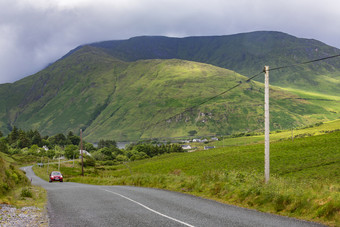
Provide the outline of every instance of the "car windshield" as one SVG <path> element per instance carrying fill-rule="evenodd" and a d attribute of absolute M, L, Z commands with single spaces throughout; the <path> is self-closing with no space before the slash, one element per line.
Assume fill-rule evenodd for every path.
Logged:
<path fill-rule="evenodd" d="M 60 172 L 52 172 L 52 175 L 61 175 Z"/>

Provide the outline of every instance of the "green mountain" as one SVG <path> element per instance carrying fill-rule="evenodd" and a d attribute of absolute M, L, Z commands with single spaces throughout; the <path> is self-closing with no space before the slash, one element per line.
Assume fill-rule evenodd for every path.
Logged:
<path fill-rule="evenodd" d="M 281 32 L 265 32 L 263 31 L 224 36 L 193 37 L 181 38 L 174 38 L 154 36 L 137 37 L 126 40 L 108 41 L 90 44 L 92 46 L 100 48 L 107 53 L 119 59 L 126 61 L 134 61 L 142 59 L 181 59 L 211 64 L 217 66 L 229 69 L 249 77 L 261 71 L 265 65 L 275 68 L 325 57 L 340 54 L 340 50 L 315 40 L 298 38 Z M 336 58 L 310 64 L 291 67 L 277 71 L 271 73 L 270 78 L 271 83 L 278 86 L 310 90 L 328 94 L 336 95 L 340 93 L 340 58 Z M 263 81 L 262 77 L 257 80 Z"/>
<path fill-rule="evenodd" d="M 178 59 L 153 59 L 150 53 L 161 53 L 165 50 L 188 56 L 192 50 L 192 58 L 205 57 L 211 59 L 218 55 L 221 48 L 200 48 L 213 51 L 210 55 L 205 51 L 196 50 L 191 39 L 200 41 L 203 45 L 209 38 L 212 43 L 221 43 L 220 39 L 229 39 L 229 35 L 224 37 L 200 37 L 174 40 L 187 42 L 187 51 L 166 45 L 152 40 L 173 40 L 173 38 L 157 37 L 143 37 L 122 41 L 93 44 L 77 48 L 53 64 L 38 73 L 11 84 L 0 84 L 0 130 L 5 133 L 9 132 L 14 125 L 23 129 L 38 129 L 42 134 L 53 135 L 57 133 L 72 131 L 77 133 L 82 127 L 86 141 L 94 142 L 100 139 L 133 140 L 142 138 L 187 136 L 190 131 L 197 131 L 197 135 L 229 134 L 239 132 L 263 130 L 263 84 L 255 81 L 246 82 L 248 78 L 236 72 L 210 64 Z M 323 66 L 310 77 L 315 81 L 326 76 L 320 76 L 320 72 L 335 73 L 331 85 L 325 82 L 323 86 L 328 86 L 328 95 L 312 92 L 308 85 L 299 90 L 292 86 L 284 90 L 277 87 L 272 87 L 270 96 L 271 112 L 271 129 L 283 129 L 313 123 L 318 121 L 340 118 L 340 98 L 335 91 L 339 90 L 338 83 L 337 65 L 330 60 L 319 64 Z M 103 46 L 119 42 L 119 51 L 114 48 L 104 48 Z M 235 86 L 235 88 L 211 100 L 210 98 Z M 226 42 L 226 46 L 230 45 L 237 51 L 244 48 L 234 46 Z M 305 65 L 303 72 L 308 72 L 310 65 Z M 281 33 L 262 33 L 270 36 L 274 34 L 285 35 Z M 141 46 L 142 40 L 146 40 L 144 50 Z M 146 59 L 138 60 L 144 52 Z M 253 70 L 257 73 L 262 70 L 262 64 L 259 69 Z M 135 46 L 128 44 L 133 41 L 137 42 Z M 288 57 L 282 63 L 289 64 Z M 169 55 L 163 58 L 173 58 Z M 326 71 L 328 66 L 333 68 Z M 298 60 L 305 59 L 299 56 Z M 320 44 L 320 50 L 324 47 Z M 129 57 L 135 55 L 135 59 Z"/>

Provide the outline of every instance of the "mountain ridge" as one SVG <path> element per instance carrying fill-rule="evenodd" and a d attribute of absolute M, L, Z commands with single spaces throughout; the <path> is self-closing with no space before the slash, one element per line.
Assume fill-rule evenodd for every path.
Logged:
<path fill-rule="evenodd" d="M 82 128 L 86 140 L 93 142 L 103 139 L 128 140 L 137 140 L 143 138 L 187 136 L 189 131 L 197 131 L 198 135 L 209 135 L 228 134 L 247 131 L 261 130 L 263 120 L 263 85 L 255 81 L 246 82 L 247 78 L 239 73 L 207 63 L 202 63 L 180 59 L 141 59 L 134 61 L 125 61 L 102 48 L 91 45 L 84 45 L 72 51 L 56 62 L 40 72 L 11 84 L 0 85 L 0 130 L 7 134 L 14 125 L 24 129 L 38 129 L 43 134 L 52 135 L 61 132 L 65 133 L 69 131 L 78 132 Z M 336 105 L 330 109 L 334 102 L 326 105 L 301 99 L 301 94 L 284 91 L 279 88 L 271 87 L 271 107 L 272 129 L 283 129 L 311 123 L 322 120 L 339 118 L 340 108 Z M 190 108 L 242 82 L 241 86 L 198 107 Z M 331 62 L 330 67 L 334 65 L 335 73 L 330 90 L 338 90 L 337 84 L 338 80 L 337 67 Z M 142 49 L 136 48 L 140 45 L 138 37 L 131 40 L 139 44 L 129 50 L 135 49 L 136 57 Z M 217 48 L 204 47 L 214 54 Z M 153 52 L 159 54 L 160 49 L 155 45 Z M 315 82 L 320 77 L 316 76 L 310 80 Z M 201 51 L 200 56 L 206 56 L 206 51 Z M 325 70 L 324 65 L 318 72 Z M 147 44 L 143 49 L 149 49 Z M 330 83 L 323 83 L 324 87 Z M 194 49 L 190 49 L 194 52 L 199 53 Z M 307 71 L 311 68 L 302 68 Z"/>
<path fill-rule="evenodd" d="M 220 67 L 232 70 L 249 77 L 261 71 L 264 65 L 268 65 L 272 68 L 285 65 L 290 65 L 320 58 L 332 55 L 340 54 L 340 50 L 313 39 L 305 39 L 299 38 L 280 32 L 263 31 L 263 32 L 242 33 L 233 35 L 174 38 L 162 36 L 146 36 L 134 37 L 126 40 L 108 41 L 93 43 L 88 45 L 100 48 L 110 55 L 125 61 L 134 61 L 144 59 L 170 59 L 174 58 L 211 64 Z M 340 61 L 336 59 L 332 59 L 326 61 L 300 66 L 280 70 L 271 76 L 271 83 L 278 86 L 299 88 L 303 87 L 324 93 L 333 94 L 340 92 L 337 86 L 332 83 L 321 81 L 316 77 L 323 75 L 327 81 L 336 79 L 337 83 L 336 85 L 340 85 L 340 78 L 338 74 L 340 70 Z"/>

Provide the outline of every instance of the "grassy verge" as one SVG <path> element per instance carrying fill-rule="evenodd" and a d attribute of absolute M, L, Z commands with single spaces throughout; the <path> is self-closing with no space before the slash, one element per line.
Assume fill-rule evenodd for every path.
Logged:
<path fill-rule="evenodd" d="M 6 204 L 15 206 L 18 208 L 20 208 L 28 206 L 34 206 L 44 210 L 47 200 L 47 195 L 46 190 L 41 187 L 33 185 L 31 185 L 27 186 L 19 187 L 13 190 L 9 193 L 5 195 L 0 196 L 0 203 L 2 204 Z"/>
<path fill-rule="evenodd" d="M 73 169 L 72 164 L 62 164 L 61 169 L 66 181 L 103 185 L 130 185 L 159 188 L 187 193 L 245 207 L 252 208 L 262 211 L 324 223 L 333 226 L 340 226 L 340 220 L 340 130 L 335 132 L 322 135 L 279 141 L 271 144 L 271 181 L 267 184 L 263 183 L 264 149 L 263 144 L 233 147 L 227 147 L 204 151 L 199 151 L 191 153 L 180 153 L 163 155 L 149 159 L 131 162 L 116 166 L 99 166 L 85 168 L 85 177 L 80 176 L 81 167 L 78 163 Z M 40 168 L 34 167 L 35 172 L 40 176 L 47 179 L 47 167 Z M 57 166 L 50 165 L 51 170 Z"/>
<path fill-rule="evenodd" d="M 0 152 L 0 193 L 0 203 L 3 204 L 13 205 L 19 208 L 27 206 L 35 206 L 43 210 L 47 200 L 46 195 L 46 191 L 42 188 L 37 186 L 31 185 L 29 181 L 26 177 L 23 171 L 19 170 L 16 164 L 18 164 L 13 158 L 5 154 Z"/>

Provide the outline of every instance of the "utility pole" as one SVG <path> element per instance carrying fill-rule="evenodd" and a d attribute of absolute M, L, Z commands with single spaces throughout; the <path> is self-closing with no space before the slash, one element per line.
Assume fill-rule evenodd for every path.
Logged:
<path fill-rule="evenodd" d="M 59 158 L 58 167 L 58 171 L 60 171 L 60 155 L 59 153 Z"/>
<path fill-rule="evenodd" d="M 294 140 L 293 127 L 291 132 L 292 136 L 291 134 L 292 143 Z"/>
<path fill-rule="evenodd" d="M 268 183 L 270 176 L 270 141 L 269 134 L 270 130 L 269 111 L 269 66 L 265 66 L 264 68 L 265 76 L 265 183 Z"/>
<path fill-rule="evenodd" d="M 80 129 L 80 144 L 81 142 L 80 146 L 81 144 L 80 150 L 81 148 L 81 155 L 82 169 L 82 176 L 84 176 L 83 161 L 83 151 L 82 136 L 82 129 Z"/>

